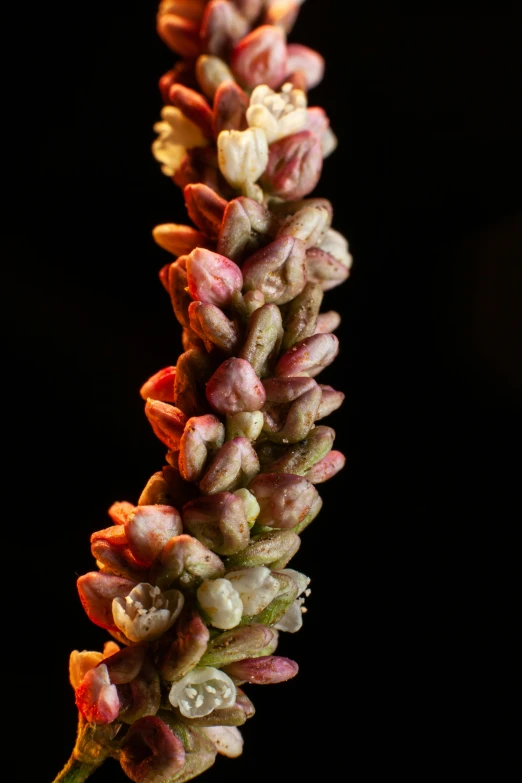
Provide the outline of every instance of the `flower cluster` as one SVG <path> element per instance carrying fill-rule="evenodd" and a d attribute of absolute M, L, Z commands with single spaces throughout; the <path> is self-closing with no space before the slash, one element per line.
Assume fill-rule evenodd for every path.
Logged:
<path fill-rule="evenodd" d="M 308 91 L 323 78 L 323 58 L 313 50 L 286 41 L 301 3 L 293 0 L 162 0 L 158 13 L 158 35 L 183 59 L 159 80 L 165 103 L 152 149 L 163 170 L 182 188 L 191 225 L 163 224 L 153 229 L 154 240 L 172 256 L 158 273 L 182 328 L 183 352 L 174 364 L 157 371 L 141 388 L 147 419 L 166 450 L 165 465 L 149 479 L 136 503 L 116 502 L 108 511 L 113 524 L 91 535 L 91 549 L 98 568 L 78 578 L 79 597 L 90 620 L 114 637 L 101 652 L 72 652 L 69 671 L 83 725 L 88 725 L 135 783 L 185 783 L 211 766 L 218 752 L 233 757 L 243 752 L 239 727 L 255 713 L 242 685 L 282 683 L 297 674 L 296 662 L 275 654 L 280 633 L 300 630 L 310 578 L 287 566 L 300 547 L 301 535 L 323 506 L 316 486 L 334 476 L 345 465 L 342 453 L 333 449 L 335 430 L 320 422 L 342 405 L 344 394 L 315 379 L 337 356 L 339 313 L 321 310 L 324 293 L 348 278 L 352 261 L 345 238 L 332 227 L 333 207 L 325 198 L 307 197 L 319 180 L 323 158 L 335 148 L 336 140 L 323 109 L 308 106 Z"/>

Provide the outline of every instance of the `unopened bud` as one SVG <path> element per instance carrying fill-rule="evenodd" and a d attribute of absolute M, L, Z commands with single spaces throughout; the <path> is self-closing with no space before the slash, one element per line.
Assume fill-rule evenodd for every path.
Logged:
<path fill-rule="evenodd" d="M 261 433 L 264 419 L 262 411 L 255 411 L 251 412 L 242 412 L 227 416 L 226 431 L 227 440 L 237 437 L 246 437 L 251 441 L 255 441 Z"/>
<path fill-rule="evenodd" d="M 242 268 L 244 281 L 244 289 L 249 290 L 258 290 L 262 292 L 266 302 L 280 305 L 290 301 L 302 291 L 306 283 L 305 260 L 305 247 L 301 241 L 292 237 L 280 237 L 247 259 Z"/>
<path fill-rule="evenodd" d="M 264 21 L 268 24 L 280 26 L 287 34 L 291 31 L 297 18 L 301 4 L 300 0 L 273 0 L 268 6 L 266 11 Z"/>
<path fill-rule="evenodd" d="M 331 216 L 329 211 L 324 206 L 306 206 L 287 219 L 279 231 L 277 236 L 292 236 L 303 241 L 307 249 L 318 244 L 324 236 L 330 224 Z"/>
<path fill-rule="evenodd" d="M 331 386 L 320 384 L 322 395 L 321 400 L 317 414 L 316 421 L 329 415 L 339 408 L 343 402 L 345 397 L 344 393 L 336 390 Z"/>
<path fill-rule="evenodd" d="M 173 84 L 169 92 L 169 96 L 171 104 L 180 110 L 184 116 L 200 129 L 203 135 L 209 140 L 213 140 L 212 123 L 212 111 L 209 106 L 204 97 L 194 90 L 180 84 Z"/>
<path fill-rule="evenodd" d="M 191 348 L 179 356 L 176 366 L 176 374 L 174 390 L 175 404 L 184 411 L 187 417 L 208 413 L 208 408 L 205 398 L 205 385 L 212 372 L 212 364 L 207 353 L 199 348 Z"/>
<path fill-rule="evenodd" d="M 140 390 L 140 395 L 144 400 L 151 399 L 169 403 L 174 403 L 174 386 L 176 371 L 175 366 L 169 366 L 159 371 L 149 378 Z"/>
<path fill-rule="evenodd" d="M 214 346 L 218 348 L 225 353 L 230 354 L 234 353 L 238 345 L 238 333 L 236 325 L 226 317 L 222 310 L 213 304 L 201 302 L 192 302 L 189 306 L 189 316 L 191 327 L 194 333 L 200 337 L 204 344 L 207 351 L 211 351 Z"/>
<path fill-rule="evenodd" d="M 307 89 L 311 89 L 319 84 L 323 78 L 325 65 L 324 58 L 317 52 L 303 45 L 294 43 L 287 46 L 287 73 L 299 71 L 303 72 L 306 78 Z"/>
<path fill-rule="evenodd" d="M 241 499 L 227 492 L 206 496 L 199 497 L 184 506 L 182 512 L 183 521 L 186 529 L 207 547 L 213 551 L 223 555 L 230 555 L 243 549 L 247 546 L 249 539 L 249 529 L 243 504 Z"/>
<path fill-rule="evenodd" d="M 180 442 L 179 463 L 179 469 L 182 476 L 186 481 L 198 481 L 201 476 L 204 466 L 210 453 L 218 449 L 223 445 L 225 433 L 223 424 L 212 414 L 190 418 L 187 422 Z"/>
<path fill-rule="evenodd" d="M 125 531 L 130 549 L 140 564 L 147 567 L 151 565 L 166 543 L 174 536 L 178 536 L 182 531 L 181 517 L 176 509 L 168 505 L 143 505 L 137 507 L 129 516 L 125 524 Z"/>
<path fill-rule="evenodd" d="M 112 504 L 108 511 L 109 516 L 115 525 L 120 525 L 124 524 L 130 513 L 134 510 L 135 506 L 127 501 L 120 501 Z"/>
<path fill-rule="evenodd" d="M 279 226 L 279 222 L 273 213 L 252 199 L 240 197 L 229 202 L 225 210 L 218 240 L 218 251 L 239 264 L 246 258 L 268 243 L 274 238 Z"/>
<path fill-rule="evenodd" d="M 255 655 L 260 650 L 267 646 L 276 634 L 265 625 L 253 624 L 233 629 L 220 634 L 211 641 L 199 664 L 218 668 Z"/>
<path fill-rule="evenodd" d="M 159 36 L 169 48 L 181 56 L 192 59 L 198 56 L 201 50 L 201 45 L 199 33 L 199 24 L 190 20 L 174 14 L 164 14 L 157 17 L 157 32 Z"/>
<path fill-rule="evenodd" d="M 177 319 L 183 327 L 189 327 L 188 307 L 191 301 L 191 297 L 187 291 L 187 277 L 185 261 L 188 256 L 181 256 L 177 261 L 172 263 L 168 268 L 167 286 L 174 312 Z"/>
<path fill-rule="evenodd" d="M 317 324 L 319 316 L 319 312 L 323 297 L 323 293 L 321 287 L 315 283 L 308 282 L 301 293 L 290 302 L 284 318 L 284 334 L 282 346 L 285 350 L 292 347 L 296 343 L 317 333 Z"/>
<path fill-rule="evenodd" d="M 186 534 L 178 534 L 169 540 L 162 549 L 154 568 L 153 574 L 155 583 L 162 589 L 169 587 L 176 583 L 183 588 L 192 587 L 207 579 L 214 579 L 223 575 L 224 569 L 221 559 L 196 538 Z"/>
<path fill-rule="evenodd" d="M 136 585 L 135 581 L 109 574 L 104 574 L 97 572 L 90 572 L 78 578 L 77 585 L 79 594 L 82 605 L 90 620 L 95 624 L 110 631 L 117 630 L 112 613 L 112 605 L 113 599 L 118 597 L 125 598 Z"/>
<path fill-rule="evenodd" d="M 116 719 L 120 710 L 120 703 L 116 686 L 111 683 L 106 665 L 102 663 L 87 671 L 75 693 L 76 704 L 83 718 L 89 722 L 102 725 L 110 723 Z"/>
<path fill-rule="evenodd" d="M 255 658 L 245 659 L 224 667 L 224 671 L 231 676 L 237 679 L 254 684 L 262 685 L 280 683 L 292 678 L 298 673 L 298 667 L 297 663 L 287 658 L 279 656 L 264 656 Z"/>
<path fill-rule="evenodd" d="M 201 28 L 201 35 L 206 52 L 226 59 L 231 47 L 247 33 L 249 26 L 247 21 L 231 3 L 226 0 L 211 0 L 206 9 Z"/>
<path fill-rule="evenodd" d="M 232 80 L 228 80 L 221 83 L 216 91 L 214 99 L 214 134 L 216 139 L 222 131 L 243 131 L 247 129 L 248 125 L 246 117 L 246 113 L 249 103 L 248 95 Z"/>
<path fill-rule="evenodd" d="M 243 131 L 225 130 L 220 132 L 217 140 L 219 168 L 226 180 L 235 188 L 240 189 L 248 183 L 254 183 L 263 173 L 267 167 L 269 156 L 268 146 L 266 136 L 263 131 L 258 128 L 249 128 Z"/>
<path fill-rule="evenodd" d="M 240 82 L 248 87 L 253 88 L 260 84 L 265 84 L 272 88 L 278 87 L 282 82 L 286 73 L 288 72 L 286 38 L 284 33 L 280 28 L 270 25 L 264 25 L 257 28 L 250 33 L 237 44 L 232 52 L 231 59 L 232 70 Z"/>
<path fill-rule="evenodd" d="M 206 392 L 207 398 L 212 407 L 220 413 L 230 415 L 242 412 L 260 410 L 265 400 L 265 392 L 261 381 L 248 361 L 238 358 L 231 358 L 222 363 L 206 384 Z"/>
<path fill-rule="evenodd" d="M 179 443 L 186 421 L 186 417 L 182 410 L 172 405 L 148 398 L 145 407 L 146 415 L 157 437 L 170 449 L 177 450 L 179 447 Z"/>
<path fill-rule="evenodd" d="M 305 196 L 314 189 L 318 182 L 321 174 L 323 160 L 320 141 L 315 134 L 307 130 L 303 130 L 298 133 L 286 137 L 275 142 L 270 146 L 268 162 L 260 183 L 266 191 L 284 199 L 299 199 Z"/>
<path fill-rule="evenodd" d="M 293 473 L 302 477 L 331 450 L 335 435 L 334 429 L 320 425 L 313 429 L 303 441 L 288 446 L 281 455 L 265 468 L 266 472 L 283 473 Z"/>
<path fill-rule="evenodd" d="M 293 345 L 279 360 L 275 369 L 276 375 L 283 376 L 307 375 L 313 378 L 333 361 L 339 352 L 339 340 L 334 334 L 316 334 Z"/>
<path fill-rule="evenodd" d="M 231 492 L 247 485 L 259 471 L 259 462 L 256 452 L 248 439 L 243 437 L 237 437 L 223 444 L 213 458 L 211 463 L 200 482 L 199 487 L 204 494 L 213 494 L 221 492 Z"/>
<path fill-rule="evenodd" d="M 290 530 L 276 530 L 253 536 L 244 550 L 227 558 L 226 563 L 227 569 L 265 565 L 270 568 L 281 567 L 280 563 L 288 556 L 292 557 L 298 549 L 300 544 L 299 536 Z"/>
<path fill-rule="evenodd" d="M 225 209 L 227 205 L 226 200 L 222 198 L 209 187 L 201 183 L 187 185 L 184 189 L 184 197 L 187 210 L 190 217 L 197 226 L 208 236 L 214 238 L 218 236 Z"/>
<path fill-rule="evenodd" d="M 169 681 L 181 678 L 197 664 L 206 650 L 209 637 L 209 630 L 196 612 L 185 608 L 175 629 L 167 632 L 160 642 L 161 648 L 159 666 L 162 678 Z"/>
<path fill-rule="evenodd" d="M 306 437 L 314 425 L 317 415 L 322 395 L 321 390 L 318 385 L 313 379 L 305 377 L 290 377 L 286 378 L 271 378 L 264 382 L 267 401 L 263 409 L 264 419 L 263 429 L 269 440 L 279 443 L 296 443 Z"/>
<path fill-rule="evenodd" d="M 167 725 L 157 716 L 148 715 L 140 718 L 133 723 L 123 740 L 119 757 L 120 763 L 125 774 L 135 783 L 155 783 L 159 780 L 168 780 L 177 775 L 185 767 L 186 754 L 182 743 Z"/>
<path fill-rule="evenodd" d="M 265 377 L 273 368 L 281 343 L 283 335 L 281 312 L 275 304 L 266 304 L 255 310 L 250 317 L 248 325 L 248 332 L 239 356 L 250 363 L 259 377 Z"/>
<path fill-rule="evenodd" d="M 349 275 L 349 268 L 335 258 L 329 253 L 317 247 L 313 247 L 306 251 L 306 266 L 308 279 L 320 285 L 323 291 L 327 291 L 339 285 L 345 281 Z"/>
<path fill-rule="evenodd" d="M 156 226 L 153 230 L 153 238 L 158 245 L 175 256 L 181 256 L 190 253 L 195 247 L 200 246 L 204 247 L 208 245 L 208 239 L 206 235 L 189 226 L 180 225 L 169 223 Z"/>
<path fill-rule="evenodd" d="M 255 496 L 260 506 L 260 512 L 256 521 L 257 525 L 276 528 L 293 528 L 301 522 L 309 512 L 317 494 L 314 486 L 305 477 L 289 474 L 260 474 L 250 483 L 249 489 Z"/>
<path fill-rule="evenodd" d="M 213 304 L 221 308 L 228 304 L 234 292 L 241 290 L 243 282 L 241 271 L 235 263 L 222 255 L 201 248 L 197 248 L 186 258 L 187 280 L 190 294 L 194 300 Z"/>
<path fill-rule="evenodd" d="M 346 460 L 345 456 L 339 451 L 332 450 L 321 460 L 317 463 L 307 472 L 306 477 L 312 484 L 322 483 L 333 477 L 344 467 Z"/>
<path fill-rule="evenodd" d="M 335 311 L 328 311 L 318 315 L 315 331 L 316 334 L 324 334 L 333 332 L 337 329 L 341 322 L 341 317 L 339 313 Z"/>
<path fill-rule="evenodd" d="M 228 66 L 223 60 L 216 56 L 203 54 L 198 59 L 196 63 L 196 73 L 199 84 L 202 90 L 209 99 L 213 100 L 217 89 L 222 82 L 235 79 L 234 78 Z"/>

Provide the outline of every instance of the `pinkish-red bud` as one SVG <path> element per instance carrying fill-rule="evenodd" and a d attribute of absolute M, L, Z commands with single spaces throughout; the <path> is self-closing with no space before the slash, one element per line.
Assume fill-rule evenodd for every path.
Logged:
<path fill-rule="evenodd" d="M 272 0 L 266 11 L 264 20 L 267 24 L 280 26 L 287 34 L 291 31 L 298 16 L 300 8 L 300 3 L 293 0 Z"/>
<path fill-rule="evenodd" d="M 244 437 L 236 437 L 226 442 L 214 456 L 211 463 L 200 482 L 200 490 L 205 494 L 214 494 L 220 492 L 231 492 L 248 485 L 249 481 L 259 472 L 260 467 L 257 455 L 250 441 Z"/>
<path fill-rule="evenodd" d="M 242 500 L 238 497 L 227 492 L 206 496 L 202 496 L 186 504 L 182 510 L 183 521 L 186 529 L 207 547 L 218 554 L 229 555 L 244 549 L 247 545 L 249 540 L 249 528 Z"/>
<path fill-rule="evenodd" d="M 223 667 L 223 671 L 231 676 L 240 680 L 259 685 L 280 683 L 292 678 L 298 673 L 298 664 L 290 659 L 280 656 L 261 656 L 261 657 L 245 659 Z"/>
<path fill-rule="evenodd" d="M 145 413 L 157 437 L 171 450 L 177 450 L 179 447 L 179 441 L 183 432 L 186 421 L 186 417 L 182 410 L 170 404 L 155 400 L 148 399 L 145 406 Z"/>
<path fill-rule="evenodd" d="M 231 47 L 245 35 L 248 30 L 248 25 L 247 21 L 232 4 L 225 0 L 211 0 L 206 9 L 201 28 L 201 34 L 205 47 L 206 52 L 226 59 Z"/>
<path fill-rule="evenodd" d="M 120 708 L 118 693 L 115 685 L 111 683 L 106 665 L 103 663 L 87 671 L 75 693 L 76 704 L 83 717 L 90 723 L 107 724 L 117 719 Z"/>
<path fill-rule="evenodd" d="M 149 399 L 170 403 L 174 403 L 174 387 L 176 372 L 175 366 L 169 366 L 160 370 L 148 379 L 143 385 L 140 390 L 141 397 L 145 400 Z"/>
<path fill-rule="evenodd" d="M 206 384 L 206 395 L 209 402 L 214 409 L 220 413 L 230 415 L 241 412 L 252 412 L 260 409 L 265 401 L 265 390 L 259 378 L 248 361 L 237 358 L 231 358 L 222 363 Z"/>
<path fill-rule="evenodd" d="M 186 117 L 198 127 L 206 138 L 210 140 L 213 138 L 212 131 L 212 111 L 204 97 L 198 92 L 180 84 L 173 84 L 169 92 L 169 96 L 171 104 L 180 110 L 185 117 Z"/>
<path fill-rule="evenodd" d="M 127 733 L 123 741 L 119 758 L 123 771 L 135 783 L 154 783 L 169 780 L 183 769 L 185 762 L 186 754 L 182 743 L 168 726 L 158 717 L 149 715 L 136 720 Z"/>
<path fill-rule="evenodd" d="M 316 421 L 329 415 L 339 408 L 344 401 L 345 395 L 343 392 L 337 391 L 331 386 L 320 384 L 322 395 L 321 400 L 317 414 Z"/>
<path fill-rule="evenodd" d="M 240 82 L 251 88 L 261 84 L 265 84 L 272 88 L 279 87 L 288 71 L 286 39 L 284 32 L 278 27 L 270 25 L 263 25 L 252 31 L 236 45 L 231 54 L 231 66 L 234 73 Z"/>
<path fill-rule="evenodd" d="M 315 334 L 324 334 L 333 332 L 337 329 L 341 322 L 341 317 L 339 313 L 334 310 L 319 314 L 315 329 Z"/>
<path fill-rule="evenodd" d="M 273 213 L 252 199 L 245 197 L 239 197 L 229 202 L 224 214 L 218 241 L 218 251 L 239 264 L 246 258 L 273 239 L 279 227 L 279 222 Z"/>
<path fill-rule="evenodd" d="M 303 45 L 294 43 L 288 45 L 287 50 L 288 55 L 287 64 L 287 69 L 288 73 L 300 71 L 305 74 L 308 90 L 318 85 L 323 78 L 325 65 L 324 59 L 319 53 Z"/>
<path fill-rule="evenodd" d="M 248 126 L 246 118 L 246 111 L 249 105 L 249 99 L 245 92 L 234 82 L 230 80 L 226 80 L 217 87 L 214 99 L 214 134 L 216 138 L 222 130 L 245 130 Z"/>
<path fill-rule="evenodd" d="M 178 260 L 169 265 L 167 269 L 167 290 L 171 298 L 173 309 L 177 319 L 184 328 L 189 326 L 188 308 L 191 298 L 187 291 L 187 276 L 185 263 L 187 256 L 181 256 Z"/>
<path fill-rule="evenodd" d="M 239 336 L 236 324 L 228 319 L 221 309 L 213 304 L 198 301 L 189 304 L 189 317 L 192 330 L 203 342 L 207 351 L 211 351 L 214 346 L 218 348 L 225 353 L 230 355 L 237 349 Z"/>
<path fill-rule="evenodd" d="M 177 583 L 184 588 L 189 588 L 200 584 L 202 580 L 217 578 L 223 576 L 224 566 L 218 555 L 213 552 L 197 539 L 187 534 L 181 534 L 170 539 L 162 550 L 151 574 L 155 583 L 162 589 L 170 588 Z"/>
<path fill-rule="evenodd" d="M 195 481 L 199 480 L 209 453 L 223 445 L 225 434 L 224 426 L 214 415 L 208 414 L 203 416 L 193 417 L 187 421 L 183 435 L 180 442 L 179 463 L 179 469 L 182 476 L 186 481 Z"/>
<path fill-rule="evenodd" d="M 257 290 L 262 292 L 266 302 L 279 305 L 289 302 L 302 291 L 306 283 L 305 256 L 305 245 L 301 240 L 290 236 L 283 236 L 275 240 L 247 259 L 242 268 L 245 291 Z"/>
<path fill-rule="evenodd" d="M 198 83 L 196 77 L 193 62 L 180 60 L 175 66 L 160 77 L 158 85 L 164 105 L 170 104 L 170 100 L 169 95 L 172 85 L 178 83 L 193 89 L 198 87 Z"/>
<path fill-rule="evenodd" d="M 255 523 L 263 526 L 277 528 L 293 528 L 301 522 L 309 512 L 317 496 L 317 492 L 313 484 L 304 477 L 282 473 L 274 473 L 270 474 L 261 474 L 255 477 L 248 487 L 249 491 L 256 497 L 261 509 Z"/>
<path fill-rule="evenodd" d="M 115 685 L 120 685 L 129 683 L 137 677 L 141 669 L 145 659 L 146 648 L 144 644 L 133 644 L 120 650 L 109 656 L 104 658 L 102 663 L 106 665 L 108 671 L 111 683 Z"/>
<path fill-rule="evenodd" d="M 316 334 L 297 343 L 280 358 L 276 366 L 276 376 L 292 376 L 305 374 L 312 378 L 333 361 L 339 352 L 339 340 L 334 334 Z"/>
<path fill-rule="evenodd" d="M 283 138 L 270 145 L 268 165 L 260 181 L 264 189 L 277 196 L 286 199 L 300 199 L 312 191 L 319 181 L 322 168 L 323 159 L 320 141 L 315 134 L 308 130 L 304 130 Z"/>
<path fill-rule="evenodd" d="M 159 667 L 163 679 L 171 681 L 182 677 L 197 664 L 206 650 L 210 634 L 208 629 L 195 611 L 187 609 L 185 605 L 176 627 L 163 636 L 160 642 L 160 658 Z"/>
<path fill-rule="evenodd" d="M 241 291 L 243 280 L 241 271 L 237 265 L 226 257 L 205 249 L 196 248 L 186 259 L 188 289 L 193 299 L 223 307 L 229 303 L 234 293 Z"/>
<path fill-rule="evenodd" d="M 351 270 L 344 264 L 329 253 L 317 247 L 311 247 L 306 252 L 306 265 L 308 280 L 316 283 L 320 285 L 323 291 L 329 290 L 337 286 L 346 280 Z"/>
<path fill-rule="evenodd" d="M 322 483 L 333 477 L 344 467 L 346 460 L 345 456 L 339 451 L 332 450 L 321 460 L 314 465 L 305 475 L 308 480 L 313 484 Z"/>
<path fill-rule="evenodd" d="M 167 46 L 183 57 L 190 58 L 195 58 L 201 53 L 201 44 L 199 32 L 199 24 L 190 20 L 174 14 L 165 14 L 158 17 L 157 24 L 157 33 Z"/>
<path fill-rule="evenodd" d="M 114 598 L 125 598 L 137 584 L 135 581 L 109 574 L 105 574 L 98 572 L 89 572 L 78 579 L 77 584 L 80 600 L 90 620 L 95 624 L 109 630 L 116 630 L 112 613 L 112 602 Z"/>
<path fill-rule="evenodd" d="M 209 187 L 201 183 L 188 184 L 184 189 L 185 204 L 190 217 L 197 226 L 210 237 L 215 238 L 218 236 L 227 202 Z"/>
<path fill-rule="evenodd" d="M 144 569 L 134 556 L 127 542 L 126 535 L 119 532 L 124 526 L 114 526 L 104 530 L 98 531 L 91 536 L 91 552 L 95 559 L 117 576 L 139 581 L 145 578 L 146 574 Z"/>
<path fill-rule="evenodd" d="M 153 237 L 155 242 L 166 251 L 176 256 L 181 256 L 190 253 L 194 248 L 199 246 L 206 247 L 210 244 L 208 237 L 203 233 L 189 226 L 168 223 L 156 226 L 153 230 Z"/>
<path fill-rule="evenodd" d="M 177 510 L 169 505 L 139 505 L 130 515 L 125 524 L 125 529 L 130 549 L 139 563 L 144 566 L 149 567 L 170 538 L 179 535 L 182 531 L 181 517 Z"/>

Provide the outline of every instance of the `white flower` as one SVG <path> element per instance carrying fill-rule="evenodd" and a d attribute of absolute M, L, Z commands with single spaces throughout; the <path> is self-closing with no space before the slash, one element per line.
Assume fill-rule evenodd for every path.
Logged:
<path fill-rule="evenodd" d="M 282 569 L 278 572 L 288 575 L 297 583 L 298 589 L 298 596 L 280 620 L 273 627 L 278 630 L 294 633 L 302 627 L 303 621 L 302 616 L 306 609 L 303 605 L 305 600 L 305 597 L 299 597 L 304 593 L 307 597 L 310 593 L 308 586 L 311 580 L 306 575 L 292 569 Z"/>
<path fill-rule="evenodd" d="M 223 630 L 234 628 L 240 622 L 243 612 L 243 605 L 239 594 L 232 584 L 227 579 L 221 578 L 211 580 L 204 580 L 197 590 L 197 597 L 200 604 L 204 610 L 209 616 L 214 626 Z"/>
<path fill-rule="evenodd" d="M 200 727 L 200 731 L 208 736 L 214 743 L 219 753 L 230 758 L 235 758 L 241 755 L 244 743 L 243 738 L 238 728 L 234 726 L 212 726 L 210 727 Z"/>
<path fill-rule="evenodd" d="M 246 113 L 247 121 L 250 127 L 261 128 L 265 133 L 269 144 L 279 139 L 297 132 L 306 127 L 308 117 L 307 112 L 307 99 L 303 90 L 295 89 L 291 83 L 287 83 L 282 86 L 281 92 L 276 92 L 266 85 L 260 85 L 253 90 L 250 100 L 250 105 Z"/>
<path fill-rule="evenodd" d="M 155 158 L 163 164 L 161 168 L 163 173 L 169 176 L 173 176 L 181 165 L 187 150 L 194 147 L 207 146 L 208 142 L 197 125 L 184 116 L 178 108 L 171 106 L 164 106 L 161 112 L 162 121 L 157 122 L 153 127 L 154 131 L 160 135 L 152 144 L 152 151 Z"/>
<path fill-rule="evenodd" d="M 260 566 L 244 569 L 228 573 L 226 578 L 230 581 L 239 594 L 243 607 L 243 614 L 248 616 L 255 615 L 262 611 L 276 596 L 280 589 L 279 581 L 272 576 L 270 569 L 265 566 Z"/>
<path fill-rule="evenodd" d="M 250 528 L 254 525 L 256 519 L 260 512 L 260 506 L 255 496 L 244 487 L 233 492 L 233 494 L 242 500 L 245 512 L 247 522 Z"/>
<path fill-rule="evenodd" d="M 114 642 L 110 641 L 105 643 L 103 652 L 93 651 L 83 651 L 73 650 L 70 655 L 69 662 L 69 676 L 71 684 L 76 691 L 87 671 L 97 666 L 103 659 L 112 655 L 119 651 L 120 647 Z"/>
<path fill-rule="evenodd" d="M 202 667 L 193 669 L 180 680 L 172 685 L 169 695 L 169 700 L 172 705 L 179 708 L 182 715 L 189 718 L 201 717 L 209 714 L 215 709 L 221 709 L 234 706 L 236 698 L 236 689 L 232 679 L 222 671 L 213 667 Z"/>
<path fill-rule="evenodd" d="M 157 639 L 172 626 L 179 615 L 184 603 L 184 595 L 177 590 L 169 590 L 162 593 L 159 587 L 155 587 L 148 583 L 140 583 L 134 587 L 125 598 L 113 598 L 112 609 L 114 621 L 118 628 L 133 642 L 150 641 Z"/>
<path fill-rule="evenodd" d="M 344 236 L 334 229 L 328 229 L 324 237 L 318 246 L 321 249 L 330 254 L 346 267 L 348 269 L 352 268 L 353 258 L 348 249 L 348 242 Z"/>
<path fill-rule="evenodd" d="M 220 133 L 217 140 L 219 168 L 227 181 L 234 187 L 239 189 L 255 182 L 265 170 L 268 163 L 268 145 L 265 133 L 260 128 L 250 128 L 244 131 L 233 130 L 229 131 L 225 130 Z"/>

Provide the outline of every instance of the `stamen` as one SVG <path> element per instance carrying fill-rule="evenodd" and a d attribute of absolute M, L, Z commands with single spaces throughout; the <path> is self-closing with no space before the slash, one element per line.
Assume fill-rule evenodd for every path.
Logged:
<path fill-rule="evenodd" d="M 199 694 L 195 702 L 195 707 L 198 708 L 203 704 L 204 700 L 204 698 L 202 694 Z"/>

